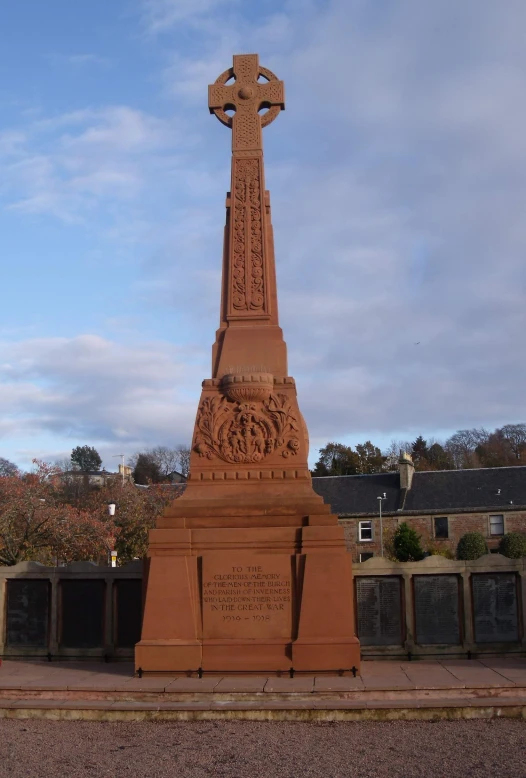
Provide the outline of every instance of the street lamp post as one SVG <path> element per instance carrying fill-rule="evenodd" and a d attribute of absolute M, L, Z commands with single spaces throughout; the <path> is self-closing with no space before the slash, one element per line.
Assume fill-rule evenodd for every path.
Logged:
<path fill-rule="evenodd" d="M 123 454 L 119 454 L 117 455 L 113 455 L 113 458 L 119 457 L 122 460 L 121 465 L 121 484 L 123 488 L 124 486 L 125 480 L 124 463 L 124 459 L 125 455 Z"/>
<path fill-rule="evenodd" d="M 111 567 L 117 567 L 117 550 L 110 550 L 109 555 L 110 557 Z M 116 505 L 115 503 L 109 503 L 107 507 L 108 509 L 108 513 L 111 517 L 115 515 Z"/>
<path fill-rule="evenodd" d="M 386 493 L 384 493 L 383 496 L 379 496 L 377 497 L 379 508 L 380 530 L 381 555 L 382 559 L 384 555 L 383 527 L 382 510 L 382 503 L 386 498 Z"/>

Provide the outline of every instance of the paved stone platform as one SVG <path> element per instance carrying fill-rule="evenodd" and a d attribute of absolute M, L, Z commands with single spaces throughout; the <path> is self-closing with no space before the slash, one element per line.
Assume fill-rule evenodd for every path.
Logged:
<path fill-rule="evenodd" d="M 225 676 L 206 675 L 202 678 L 182 676 L 135 677 L 132 664 L 77 662 L 59 663 L 16 661 L 4 661 L 0 668 L 0 718 L 71 718 L 99 720 L 243 718 L 257 720 L 332 720 L 481 718 L 506 717 L 526 718 L 526 658 L 497 658 L 472 660 L 451 659 L 404 662 L 382 661 L 363 661 L 361 676 L 300 675 L 275 677 L 263 675 Z"/>

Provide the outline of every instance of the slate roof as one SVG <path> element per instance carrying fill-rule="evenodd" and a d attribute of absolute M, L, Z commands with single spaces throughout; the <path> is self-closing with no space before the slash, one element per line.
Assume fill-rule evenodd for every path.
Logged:
<path fill-rule="evenodd" d="M 332 508 L 333 512 L 342 515 L 378 514 L 378 496 L 387 495 L 382 505 L 383 514 L 394 513 L 399 515 L 430 512 L 435 514 L 479 510 L 493 510 L 501 512 L 526 507 L 526 466 L 516 467 L 414 472 L 412 486 L 405 496 L 400 489 L 399 472 L 369 475 L 324 477 L 312 479 L 314 488 Z"/>

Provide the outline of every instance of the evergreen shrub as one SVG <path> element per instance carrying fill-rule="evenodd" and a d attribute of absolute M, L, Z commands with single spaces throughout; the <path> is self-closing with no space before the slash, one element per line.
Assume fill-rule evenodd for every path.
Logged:
<path fill-rule="evenodd" d="M 457 546 L 456 555 L 458 560 L 474 560 L 488 553 L 488 548 L 484 536 L 479 532 L 468 532 L 460 538 Z"/>
<path fill-rule="evenodd" d="M 516 532 L 511 532 L 504 535 L 501 539 L 498 549 L 499 553 L 511 559 L 517 559 L 526 556 L 526 535 Z"/>
<path fill-rule="evenodd" d="M 401 562 L 421 561 L 425 555 L 420 543 L 421 537 L 404 521 L 396 530 L 393 537 L 393 548 L 396 559 Z"/>

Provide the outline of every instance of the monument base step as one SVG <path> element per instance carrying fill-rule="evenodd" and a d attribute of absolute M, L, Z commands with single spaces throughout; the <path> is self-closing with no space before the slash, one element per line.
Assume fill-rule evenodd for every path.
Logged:
<path fill-rule="evenodd" d="M 363 662 L 361 676 L 348 675 L 337 677 L 319 673 L 299 675 L 289 679 L 287 672 L 280 677 L 271 674 L 222 676 L 206 672 L 203 678 L 180 675 L 142 678 L 133 675 L 133 666 L 119 663 L 66 662 L 62 663 L 5 661 L 0 671 L 0 718 L 38 718 L 104 720 L 157 720 L 228 719 L 320 721 L 401 720 L 427 720 L 506 717 L 526 718 L 526 659 L 497 658 L 482 660 L 437 660 L 417 662 Z"/>
<path fill-rule="evenodd" d="M 322 721 L 353 720 L 427 720 L 506 717 L 526 718 L 526 658 L 498 658 L 479 660 L 437 660 L 407 663 L 370 661 L 363 663 L 361 676 L 348 675 L 339 677 L 316 673 L 291 677 L 266 674 L 221 676 L 210 673 L 201 678 L 186 675 L 139 678 L 133 675 L 133 666 L 119 663 L 66 662 L 62 663 L 5 661 L 0 671 L 0 717 L 105 720 L 157 720 L 228 719 Z"/>
<path fill-rule="evenodd" d="M 0 719 L 7 718 L 21 719 L 36 718 L 58 720 L 121 721 L 167 720 L 178 721 L 232 719 L 258 721 L 371 721 L 420 720 L 430 721 L 447 720 L 509 718 L 526 719 L 526 700 L 523 696 L 500 699 L 490 697 L 419 700 L 401 697 L 390 701 L 371 699 L 367 701 L 328 699 L 317 700 L 293 699 L 282 694 L 282 699 L 264 700 L 223 701 L 215 699 L 159 702 L 140 700 L 46 699 L 0 699 Z"/>
<path fill-rule="evenodd" d="M 185 674 L 198 675 L 213 673 L 217 675 L 246 673 L 263 675 L 308 673 L 313 674 L 322 673 L 337 676 L 357 674 L 360 663 L 360 647 L 357 639 L 353 637 L 330 641 L 319 639 L 299 639 L 293 642 L 280 639 L 257 640 L 229 639 L 207 639 L 197 642 L 154 640 L 143 640 L 136 645 L 135 668 L 139 676 Z"/>

